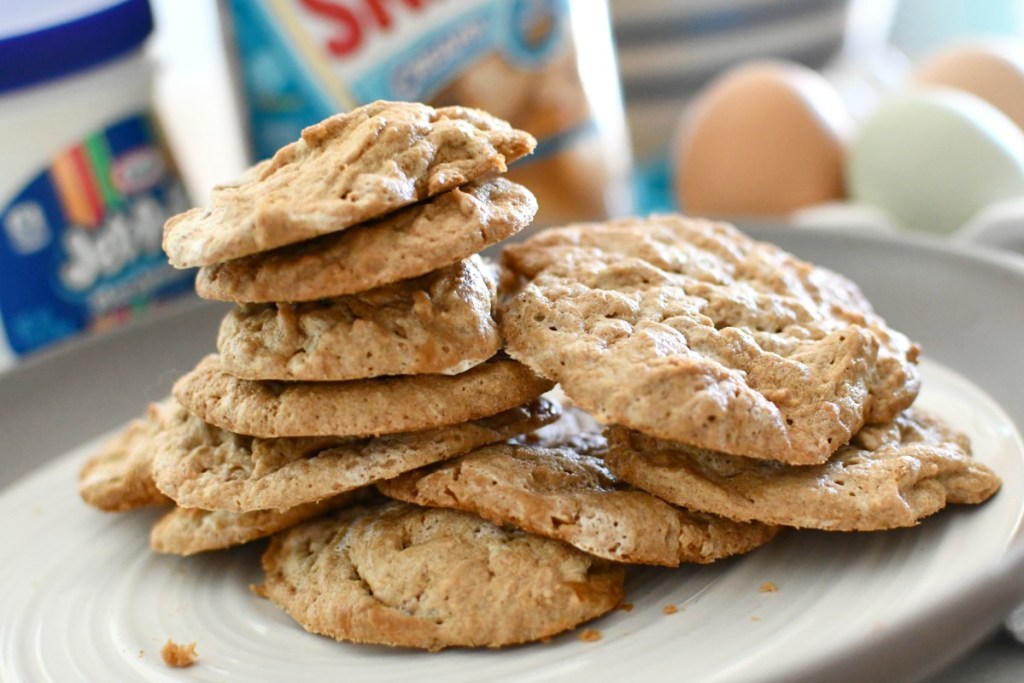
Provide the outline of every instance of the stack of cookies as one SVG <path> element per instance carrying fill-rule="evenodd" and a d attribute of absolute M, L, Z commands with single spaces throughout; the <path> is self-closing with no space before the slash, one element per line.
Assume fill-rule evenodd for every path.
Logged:
<path fill-rule="evenodd" d="M 995 493 L 1001 482 L 991 470 L 971 458 L 968 438 L 913 405 L 920 387 L 917 346 L 885 324 L 853 283 L 839 275 L 799 260 L 772 245 L 756 242 L 729 225 L 673 215 L 553 228 L 503 250 L 503 283 L 509 297 L 501 325 L 509 354 L 558 384 L 573 401 L 603 425 L 609 442 L 604 464 L 621 479 L 674 505 L 740 522 L 830 530 L 874 530 L 911 526 L 950 503 L 980 503 Z"/>
<path fill-rule="evenodd" d="M 529 225 L 538 207 L 529 191 L 498 176 L 510 162 L 532 150 L 533 138 L 476 109 L 380 102 L 325 120 L 234 183 L 215 190 L 210 208 L 192 210 L 167 222 L 164 247 L 176 267 L 197 267 L 199 295 L 237 304 L 220 325 L 217 350 L 175 383 L 173 394 L 107 444 L 82 470 L 79 490 L 88 503 L 109 511 L 174 504 L 151 531 L 154 550 L 185 555 L 272 536 L 263 558 L 263 593 L 308 630 L 342 640 L 437 650 L 450 646 L 493 647 L 542 639 L 602 615 L 621 602 L 627 566 L 705 563 L 751 551 L 788 526 L 860 531 L 911 525 L 949 503 L 979 503 L 997 491 L 999 478 L 971 457 L 967 438 L 913 406 L 918 391 L 917 346 L 885 324 L 851 282 L 719 223 L 668 215 L 550 229 L 504 247 L 500 274 L 478 254 Z"/>
<path fill-rule="evenodd" d="M 273 544 L 266 556 L 266 594 L 314 631 L 346 639 L 435 649 L 451 645 L 495 646 L 546 637 L 610 610 L 622 598 L 622 569 L 552 541 L 495 527 L 474 516 L 393 503 L 382 507 L 372 483 L 537 429 L 557 419 L 558 408 L 541 396 L 554 385 L 505 355 L 495 319 L 497 273 L 478 253 L 529 225 L 538 207 L 530 191 L 500 177 L 508 164 L 533 150 L 535 139 L 482 111 L 380 101 L 311 126 L 296 142 L 249 170 L 237 183 L 215 188 L 210 207 L 194 209 L 168 221 L 163 245 L 173 266 L 198 268 L 197 291 L 203 297 L 237 304 L 222 322 L 214 353 L 177 381 L 171 397 L 134 422 L 85 466 L 79 488 L 86 501 L 109 511 L 170 502 L 176 506 L 152 529 L 151 544 L 159 552 L 186 554 L 244 543 L 320 517 Z M 311 574 L 309 543 L 333 553 L 320 564 L 327 576 Z M 491 602 L 505 592 L 509 601 Z"/>

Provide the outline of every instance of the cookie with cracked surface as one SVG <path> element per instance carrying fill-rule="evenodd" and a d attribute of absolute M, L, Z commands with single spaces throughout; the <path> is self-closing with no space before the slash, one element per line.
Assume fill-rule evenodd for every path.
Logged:
<path fill-rule="evenodd" d="M 480 419 L 441 428 L 367 438 L 301 437 L 265 439 L 243 436 L 213 426 L 181 410 L 154 460 L 154 475 L 158 487 L 181 506 L 241 512 L 269 508 L 283 508 L 319 500 L 470 451 L 475 448 L 536 429 L 557 419 L 557 409 L 544 399 Z"/>
<path fill-rule="evenodd" d="M 537 211 L 537 202 L 528 189 L 501 177 L 467 184 L 373 221 L 353 226 L 345 230 L 280 248 L 200 268 L 194 285 L 199 296 L 209 299 L 253 303 L 287 301 L 307 301 L 362 292 L 394 282 L 419 276 L 469 257 L 518 233 L 532 221 Z"/>
<path fill-rule="evenodd" d="M 303 504 L 281 510 L 256 510 L 247 512 L 213 511 L 194 508 L 175 507 L 160 518 L 150 530 L 150 547 L 157 553 L 187 556 L 202 552 L 225 549 L 263 538 L 308 520 L 353 503 L 359 497 L 358 492 L 353 491 L 322 500 Z"/>
<path fill-rule="evenodd" d="M 212 424 L 235 433 L 266 438 L 301 436 L 368 436 L 431 429 L 460 423 L 496 414 L 534 400 L 552 387 L 553 383 L 537 376 L 525 366 L 500 355 L 457 375 L 414 375 L 335 382 L 289 382 L 248 380 L 235 377 L 224 370 L 217 355 L 211 354 L 175 383 L 172 393 L 188 412 Z"/>
<path fill-rule="evenodd" d="M 912 403 L 919 389 L 918 346 L 885 324 L 852 282 L 837 274 L 798 259 L 772 245 L 752 240 L 728 224 L 668 215 L 551 229 L 506 250 L 505 271 L 524 283 L 501 313 L 508 354 L 561 385 L 563 392 L 603 424 L 620 424 L 654 436 L 732 454 L 804 464 L 822 463 L 866 422 L 887 422 Z"/>
<path fill-rule="evenodd" d="M 328 118 L 303 130 L 300 139 L 281 148 L 273 157 L 252 167 L 237 181 L 214 188 L 209 208 L 195 208 L 169 219 L 164 227 L 163 246 L 172 265 L 181 268 L 210 265 L 342 230 L 475 180 L 506 171 L 507 164 L 531 152 L 537 143 L 532 136 L 481 110 L 454 106 L 435 109 L 419 103 L 377 101 Z"/>
<path fill-rule="evenodd" d="M 778 528 L 758 523 L 737 522 L 712 515 L 685 511 L 617 479 L 603 463 L 604 446 L 599 438 L 573 439 L 563 442 L 515 443 L 485 446 L 463 456 L 377 483 L 378 489 L 387 496 L 420 505 L 459 509 L 471 512 L 499 525 L 511 524 L 530 533 L 562 541 L 598 557 L 618 562 L 677 566 L 682 563 L 708 563 L 732 555 L 748 552 L 773 538 Z"/>
<path fill-rule="evenodd" d="M 889 423 L 869 425 L 860 431 L 825 464 L 802 466 L 731 456 L 670 443 L 615 426 L 608 430 L 610 448 L 606 460 L 610 469 L 623 479 L 672 503 L 738 520 L 756 520 L 779 525 L 841 531 L 867 531 L 911 526 L 949 504 L 978 504 L 993 496 L 1000 486 L 1000 479 L 990 468 L 972 458 L 968 438 L 921 410 L 912 408 Z"/>
<path fill-rule="evenodd" d="M 491 358 L 500 350 L 501 340 L 492 313 L 495 283 L 481 259 L 477 256 L 417 278 L 388 285 L 363 293 L 305 303 L 244 304 L 229 312 L 220 325 L 217 345 L 224 370 L 238 378 L 255 379 L 327 381 L 361 379 L 380 376 L 439 373 L 455 375 Z"/>
<path fill-rule="evenodd" d="M 307 630 L 340 640 L 437 651 L 449 647 L 498 647 L 543 639 L 600 616 L 615 607 L 623 597 L 623 567 L 588 555 L 563 543 L 499 527 L 467 513 L 443 509 L 427 509 L 395 502 L 376 508 L 344 511 L 300 525 L 275 536 L 263 557 L 266 595 Z"/>
<path fill-rule="evenodd" d="M 79 472 L 78 487 L 81 498 L 89 505 L 110 512 L 121 512 L 144 507 L 166 505 L 172 502 L 156 487 L 152 471 L 153 459 L 163 428 L 164 415 L 174 407 L 173 400 L 168 399 L 160 403 L 149 405 L 144 416 L 131 421 L 125 428 L 106 442 L 99 451 L 89 458 Z"/>

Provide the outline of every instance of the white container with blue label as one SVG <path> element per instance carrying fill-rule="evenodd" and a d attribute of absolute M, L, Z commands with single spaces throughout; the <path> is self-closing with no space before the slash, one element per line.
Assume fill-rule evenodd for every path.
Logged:
<path fill-rule="evenodd" d="M 79 335 L 110 327 L 143 309 L 192 289 L 193 273 L 171 269 L 160 246 L 165 218 L 186 209 L 190 204 L 152 113 L 151 68 L 142 48 L 154 25 L 148 0 L 5 0 L 0 27 L 0 344 L 0 368 L 8 367 L 20 358 Z"/>

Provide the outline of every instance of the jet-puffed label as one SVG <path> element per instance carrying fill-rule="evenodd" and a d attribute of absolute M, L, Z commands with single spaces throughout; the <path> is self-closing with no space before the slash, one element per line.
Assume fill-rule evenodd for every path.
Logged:
<path fill-rule="evenodd" d="M 161 248 L 163 223 L 170 216 L 188 208 L 186 193 L 157 138 L 149 117 L 140 112 L 90 135 L 57 156 L 0 209 L 0 320 L 10 348 L 18 357 L 85 330 L 104 328 L 123 319 L 152 302 L 191 289 L 193 273 L 171 269 Z"/>

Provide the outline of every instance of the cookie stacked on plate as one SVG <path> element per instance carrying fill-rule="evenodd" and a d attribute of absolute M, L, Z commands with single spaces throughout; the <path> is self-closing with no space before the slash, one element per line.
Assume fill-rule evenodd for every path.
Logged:
<path fill-rule="evenodd" d="M 536 429 L 556 419 L 558 408 L 540 396 L 553 385 L 503 353 L 495 319 L 496 274 L 477 252 L 513 235 L 531 222 L 538 206 L 529 190 L 500 177 L 507 164 L 533 151 L 534 138 L 479 110 L 380 101 L 312 125 L 297 141 L 248 171 L 237 183 L 215 188 L 210 205 L 175 217 L 165 227 L 164 249 L 175 267 L 198 267 L 197 292 L 205 298 L 236 302 L 217 335 L 217 350 L 175 383 L 172 397 L 132 424 L 83 468 L 80 489 L 85 500 L 108 510 L 172 502 L 177 505 L 152 530 L 151 543 L 157 551 L 185 554 L 247 542 L 343 507 L 343 512 L 296 531 L 297 536 L 340 534 L 327 576 L 311 576 L 288 535 L 268 551 L 266 593 L 310 629 L 350 639 L 435 649 L 450 645 L 500 645 L 545 637 L 611 609 L 622 596 L 622 569 L 560 544 L 496 527 L 470 515 L 374 501 L 373 482 Z M 408 565 L 411 553 L 388 557 L 393 533 L 445 565 L 451 585 L 431 593 L 415 585 L 423 569 Z M 517 621 L 495 628 L 479 598 L 507 591 L 536 592 Z M 302 586 L 313 586 L 323 606 L 335 595 L 352 614 L 338 633 L 337 612 L 318 615 L 304 602 Z M 387 574 L 371 592 L 365 586 L 374 572 Z M 415 614 L 407 600 L 421 600 L 429 616 Z M 440 604 L 450 605 L 448 618 L 439 617 Z M 492 604 L 508 618 L 511 606 Z"/>
<path fill-rule="evenodd" d="M 980 503 L 998 490 L 999 480 L 988 468 L 972 459 L 966 437 L 913 406 L 920 385 L 916 345 L 884 323 L 854 284 L 839 275 L 800 260 L 769 244 L 756 242 L 729 225 L 671 215 L 550 229 L 503 250 L 503 280 L 510 295 L 501 324 L 509 354 L 558 384 L 573 401 L 605 426 L 610 448 L 604 461 L 614 474 L 674 505 L 735 520 L 786 526 L 853 531 L 910 526 L 949 503 Z"/>
<path fill-rule="evenodd" d="M 616 477 L 606 466 L 607 442 L 598 430 L 568 431 L 559 423 L 521 439 L 481 447 L 464 455 L 378 482 L 376 488 L 387 496 L 418 505 L 459 510 L 472 513 L 501 526 L 518 528 L 541 537 L 556 539 L 596 557 L 624 564 L 676 567 L 682 564 L 706 564 L 755 549 L 775 536 L 779 528 L 764 523 L 736 521 L 675 506 Z"/>

